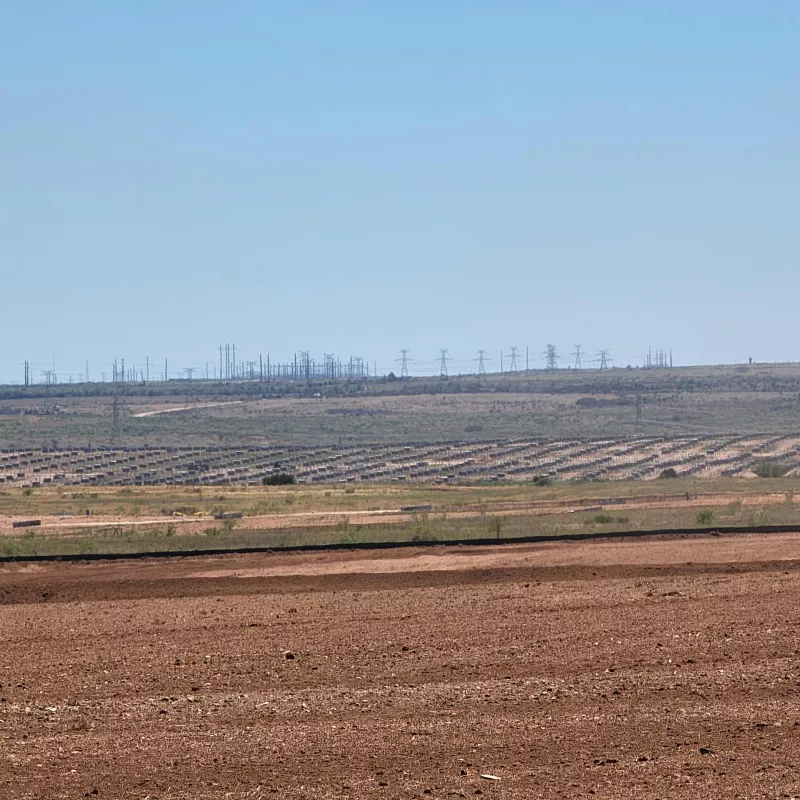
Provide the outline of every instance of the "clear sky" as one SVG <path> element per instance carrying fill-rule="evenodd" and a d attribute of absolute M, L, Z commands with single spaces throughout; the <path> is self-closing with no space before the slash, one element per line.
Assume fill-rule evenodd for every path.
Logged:
<path fill-rule="evenodd" d="M 222 342 L 235 342 L 243 358 L 290 359 L 296 350 L 363 356 L 388 372 L 400 347 L 410 347 L 418 372 L 430 372 L 438 348 L 450 348 L 452 371 L 470 371 L 478 348 L 486 348 L 496 369 L 501 349 L 530 346 L 531 366 L 541 366 L 544 344 L 555 343 L 566 357 L 579 342 L 589 354 L 607 347 L 618 364 L 639 363 L 648 345 L 672 348 L 679 364 L 800 359 L 800 3 L 795 0 L 672 0 L 668 3 L 614 0 L 402 0 L 295 0 L 139 0 L 135 2 L 6 0 L 0 4 L 0 261 L 4 336 L 0 345 L 0 379 L 20 381 L 26 357 L 37 376 L 54 362 L 62 380 L 82 372 L 88 358 L 94 380 L 117 358 L 202 367 Z"/>

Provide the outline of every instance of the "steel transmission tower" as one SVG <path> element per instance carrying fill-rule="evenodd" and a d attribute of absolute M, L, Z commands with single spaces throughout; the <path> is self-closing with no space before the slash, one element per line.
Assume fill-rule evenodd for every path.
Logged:
<path fill-rule="evenodd" d="M 517 354 L 518 346 L 510 346 L 510 365 L 509 372 L 517 372 Z"/>
<path fill-rule="evenodd" d="M 490 359 L 485 355 L 487 351 L 484 349 L 480 349 L 478 352 L 478 357 L 474 360 L 478 361 L 478 375 L 484 377 L 486 376 L 485 362 Z"/>
<path fill-rule="evenodd" d="M 447 361 L 452 360 L 448 357 L 449 349 L 439 349 L 440 371 L 440 378 L 445 379 L 448 377 Z"/>
<path fill-rule="evenodd" d="M 546 369 L 549 371 L 558 371 L 558 361 L 559 355 L 556 346 L 551 344 L 547 344 L 543 355 L 546 360 Z"/>
<path fill-rule="evenodd" d="M 599 350 L 598 355 L 600 360 L 599 369 L 604 370 L 609 368 L 609 364 L 612 360 L 610 357 L 610 350 Z"/>
<path fill-rule="evenodd" d="M 575 350 L 573 354 L 575 357 L 574 367 L 577 371 L 582 369 L 581 353 L 582 355 L 582 345 L 578 344 L 575 346 Z"/>
<path fill-rule="evenodd" d="M 410 349 L 405 348 L 399 351 L 401 355 L 399 359 L 395 359 L 398 361 L 401 361 L 401 373 L 400 378 L 408 378 L 409 376 L 408 364 L 410 360 L 414 360 L 409 358 Z"/>

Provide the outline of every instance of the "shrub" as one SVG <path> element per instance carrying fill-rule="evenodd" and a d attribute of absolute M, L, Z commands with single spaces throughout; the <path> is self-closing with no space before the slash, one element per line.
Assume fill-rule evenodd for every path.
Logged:
<path fill-rule="evenodd" d="M 754 469 L 755 474 L 759 477 L 764 478 L 778 478 L 783 477 L 790 471 L 791 467 L 785 464 L 774 462 L 768 462 L 757 465 Z"/>
<path fill-rule="evenodd" d="M 222 529 L 225 535 L 230 535 L 233 531 L 236 525 L 237 520 L 232 518 L 227 518 L 222 521 Z"/>
<path fill-rule="evenodd" d="M 591 520 L 596 524 L 609 524 L 615 521 L 612 516 L 604 514 L 596 514 Z"/>
<path fill-rule="evenodd" d="M 533 482 L 535 486 L 544 487 L 552 485 L 553 479 L 549 476 L 537 476 Z"/>
<path fill-rule="evenodd" d="M 673 479 L 678 477 L 678 474 L 675 468 L 670 467 L 662 470 L 659 476 L 659 479 Z"/>
<path fill-rule="evenodd" d="M 264 477 L 262 483 L 266 486 L 291 485 L 296 483 L 296 479 L 295 476 L 287 473 L 274 473 Z"/>
<path fill-rule="evenodd" d="M 711 509 L 702 509 L 697 512 L 696 519 L 697 524 L 702 525 L 708 525 L 713 524 L 715 517 L 714 511 Z"/>

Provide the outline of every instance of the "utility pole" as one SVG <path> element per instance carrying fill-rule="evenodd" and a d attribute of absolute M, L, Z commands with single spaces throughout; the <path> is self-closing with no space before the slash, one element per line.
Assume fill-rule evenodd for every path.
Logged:
<path fill-rule="evenodd" d="M 526 361 L 526 372 L 529 372 L 529 348 L 530 347 L 526 346 L 526 355 L 525 353 Z"/>
<path fill-rule="evenodd" d="M 310 381 L 310 351 L 300 351 L 301 363 L 301 367 L 306 381 Z"/>
<path fill-rule="evenodd" d="M 146 374 L 145 379 L 146 383 L 150 383 L 149 355 L 145 357 L 146 369 Z"/>
<path fill-rule="evenodd" d="M 510 346 L 510 359 L 511 359 L 509 372 L 517 372 L 517 346 Z"/>
<path fill-rule="evenodd" d="M 112 445 L 118 445 L 121 433 L 121 426 L 119 402 L 119 397 L 115 392 L 112 408 L 112 419 L 111 442 Z"/>
<path fill-rule="evenodd" d="M 194 374 L 196 368 L 192 367 L 188 367 L 183 370 L 187 377 L 187 392 L 186 394 L 187 402 L 191 402 L 192 398 L 192 382 Z"/>
<path fill-rule="evenodd" d="M 582 345 L 578 344 L 575 346 L 575 350 L 573 354 L 575 357 L 574 367 L 577 371 L 582 369 L 582 364 L 581 355 Z"/>
<path fill-rule="evenodd" d="M 487 361 L 486 352 L 488 352 L 484 349 L 478 349 L 478 357 L 474 360 L 478 361 L 478 377 L 485 377 L 486 373 L 485 366 L 485 361 Z"/>
<path fill-rule="evenodd" d="M 164 383 L 168 382 L 168 361 L 165 357 L 164 368 Z"/>
<path fill-rule="evenodd" d="M 323 353 L 324 361 L 324 370 L 325 378 L 331 380 L 335 379 L 335 353 Z"/>
<path fill-rule="evenodd" d="M 440 379 L 448 379 L 448 374 L 447 361 L 452 359 L 448 358 L 449 349 L 439 349 L 440 371 Z"/>

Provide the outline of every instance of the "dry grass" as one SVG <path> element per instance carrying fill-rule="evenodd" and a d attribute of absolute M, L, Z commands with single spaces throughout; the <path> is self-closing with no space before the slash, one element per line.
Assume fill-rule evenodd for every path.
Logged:
<path fill-rule="evenodd" d="M 0 543 L 0 554 L 11 556 L 99 553 L 155 553 L 176 550 L 258 547 L 278 548 L 303 544 L 357 544 L 373 542 L 446 541 L 471 539 L 562 535 L 579 532 L 620 531 L 669 528 L 688 529 L 712 525 L 735 526 L 800 523 L 800 506 L 794 502 L 797 479 L 724 479 L 565 484 L 542 487 L 513 483 L 488 486 L 362 486 L 337 489 L 321 487 L 249 488 L 219 490 L 131 489 L 101 489 L 89 492 L 46 490 L 5 492 L 0 497 L 0 515 L 42 519 L 43 527 L 18 531 L 7 525 Z M 430 504 L 431 511 L 389 515 L 379 520 L 368 514 L 362 522 L 358 513 Z M 245 514 L 242 520 L 216 520 L 211 515 L 227 511 Z M 314 522 L 308 515 L 337 514 Z M 56 516 L 71 513 L 82 515 L 78 519 Z M 94 527 L 79 527 L 88 520 Z"/>

